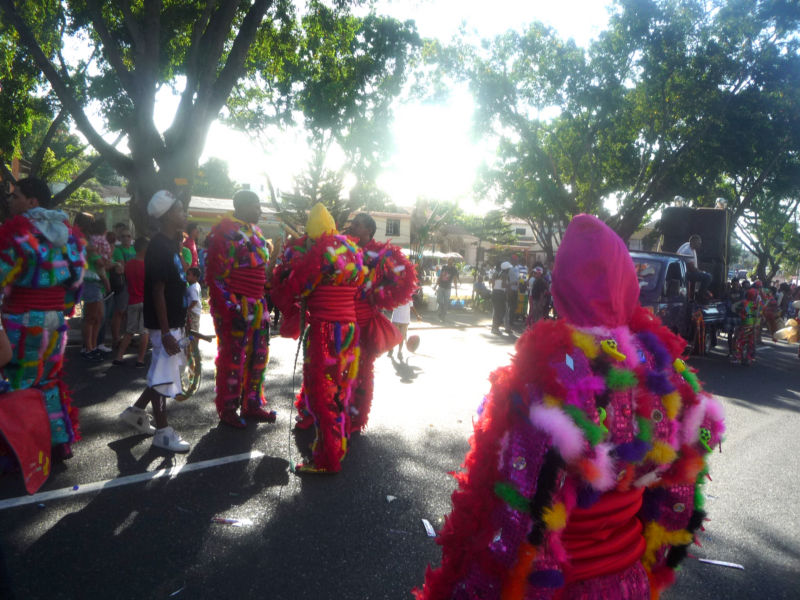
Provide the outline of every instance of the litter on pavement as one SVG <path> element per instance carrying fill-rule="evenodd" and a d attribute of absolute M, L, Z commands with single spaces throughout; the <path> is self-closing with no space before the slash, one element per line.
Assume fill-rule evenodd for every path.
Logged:
<path fill-rule="evenodd" d="M 232 518 L 214 517 L 210 520 L 214 523 L 231 525 L 236 527 L 240 527 L 252 525 L 253 521 L 248 518 Z"/>
<path fill-rule="evenodd" d="M 421 519 L 421 520 L 425 529 L 427 533 L 428 537 L 436 537 L 436 533 L 433 527 L 430 522 L 426 519 Z"/>
<path fill-rule="evenodd" d="M 744 571 L 744 566 L 740 564 L 736 563 L 700 558 L 699 561 L 700 562 L 720 566 L 739 569 Z"/>

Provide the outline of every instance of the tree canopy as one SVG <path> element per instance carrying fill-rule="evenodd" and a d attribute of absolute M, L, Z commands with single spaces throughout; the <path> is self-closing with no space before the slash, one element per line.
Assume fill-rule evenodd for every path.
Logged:
<path fill-rule="evenodd" d="M 529 220 L 540 245 L 549 253 L 572 215 L 587 211 L 601 216 L 626 240 L 647 218 L 678 195 L 693 199 L 698 206 L 712 204 L 717 196 L 724 196 L 738 218 L 767 184 L 796 163 L 800 146 L 799 108 L 800 61 L 797 28 L 800 17 L 800 5 L 780 1 L 618 0 L 613 4 L 609 27 L 585 50 L 560 39 L 552 30 L 536 22 L 523 32 L 510 31 L 478 46 L 463 43 L 432 53 L 450 76 L 468 82 L 477 104 L 475 119 L 477 133 L 497 140 L 496 158 L 480 173 L 478 193 L 492 196 L 512 215 Z"/>
<path fill-rule="evenodd" d="M 45 77 L 62 107 L 68 112 L 78 130 L 113 168 L 132 183 L 131 217 L 143 224 L 145 205 L 151 194 L 160 187 L 190 189 L 211 123 L 225 110 L 233 116 L 246 110 L 277 122 L 285 121 L 298 106 L 315 122 L 343 140 L 365 140 L 351 143 L 364 163 L 381 140 L 364 134 L 372 125 L 360 120 L 359 110 L 374 123 L 386 114 L 388 98 L 400 88 L 408 54 L 416 38 L 412 26 L 386 22 L 372 15 L 359 20 L 350 14 L 350 7 L 358 2 L 336 1 L 331 5 L 311 0 L 304 15 L 298 5 L 288 0 L 219 0 L 115 2 L 96 0 L 47 0 L 39 4 L 15 0 L 0 0 L 0 17 L 23 49 L 32 77 Z M 154 122 L 156 93 L 166 84 L 181 96 L 171 125 L 161 133 Z M 64 61 L 66 43 L 85 46 L 95 62 L 92 69 L 83 69 L 86 56 Z M 98 104 L 107 132 L 99 131 L 89 118 L 88 101 Z M 106 138 L 117 131 L 126 133 L 128 151 L 118 150 Z M 355 92 L 348 96 L 342 93 L 348 86 Z M 402 40 L 391 37 L 400 30 Z"/>

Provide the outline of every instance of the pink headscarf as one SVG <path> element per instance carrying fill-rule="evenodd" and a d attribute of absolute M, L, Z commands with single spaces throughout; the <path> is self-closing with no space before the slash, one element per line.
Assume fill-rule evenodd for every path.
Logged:
<path fill-rule="evenodd" d="M 633 262 L 625 244 L 610 228 L 597 218 L 586 214 L 582 214 L 574 217 L 567 229 L 556 256 L 551 290 L 558 315 L 576 326 L 594 326 L 617 327 L 628 323 L 638 303 L 639 285 Z"/>

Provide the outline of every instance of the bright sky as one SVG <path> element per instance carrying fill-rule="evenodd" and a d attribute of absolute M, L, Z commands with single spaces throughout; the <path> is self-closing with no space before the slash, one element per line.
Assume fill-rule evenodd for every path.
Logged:
<path fill-rule="evenodd" d="M 400 205 L 411 206 L 418 196 L 459 201 L 464 209 L 471 212 L 486 210 L 489 206 L 474 199 L 472 189 L 475 174 L 481 163 L 491 159 L 489 145 L 472 139 L 470 132 L 473 107 L 472 100 L 465 88 L 453 91 L 446 104 L 426 105 L 416 102 L 396 105 L 394 131 L 395 152 L 379 180 L 380 186 Z M 464 25 L 477 39 L 491 37 L 513 28 L 519 29 L 536 20 L 556 29 L 562 37 L 574 39 L 579 45 L 585 45 L 605 28 L 608 19 L 607 8 L 610 0 L 496 0 L 490 4 L 483 0 L 379 0 L 376 11 L 404 20 L 413 18 L 422 37 L 435 37 L 446 43 Z M 301 132 L 290 132 L 266 145 L 253 142 L 244 134 L 231 130 L 217 122 L 211 128 L 202 161 L 212 156 L 227 160 L 234 181 L 249 183 L 257 192 L 267 175 L 279 190 L 292 190 L 294 176 L 302 170 L 309 158 Z M 156 124 L 162 131 L 170 124 L 177 102 L 166 90 L 159 98 Z"/>

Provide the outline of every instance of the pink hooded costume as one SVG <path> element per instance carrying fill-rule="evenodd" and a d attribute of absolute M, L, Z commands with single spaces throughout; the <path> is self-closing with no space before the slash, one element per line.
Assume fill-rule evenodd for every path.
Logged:
<path fill-rule="evenodd" d="M 414 591 L 418 599 L 489 600 L 577 599 L 632 600 L 655 598 L 674 581 L 674 571 L 704 518 L 702 486 L 707 474 L 706 457 L 720 440 L 724 429 L 720 404 L 701 389 L 694 372 L 679 358 L 685 344 L 639 305 L 637 276 L 625 244 L 604 223 L 589 215 L 579 215 L 571 222 L 557 254 L 552 289 L 560 321 L 542 320 L 520 338 L 511 365 L 497 370 L 491 375 L 492 389 L 480 409 L 471 446 L 452 498 L 453 506 L 437 541 L 444 548 L 441 568 L 427 570 L 423 589 Z"/>

